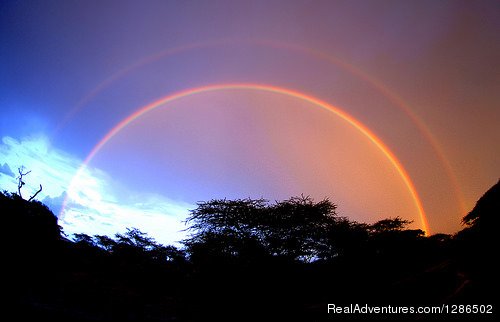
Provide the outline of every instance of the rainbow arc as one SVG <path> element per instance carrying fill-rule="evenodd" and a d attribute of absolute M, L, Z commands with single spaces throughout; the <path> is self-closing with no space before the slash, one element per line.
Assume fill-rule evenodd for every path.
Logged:
<path fill-rule="evenodd" d="M 151 103 L 141 107 L 120 122 L 115 126 L 98 142 L 85 159 L 80 170 L 87 166 L 100 150 L 116 135 L 130 124 L 145 114 L 161 106 L 189 96 L 196 95 L 208 92 L 239 90 L 257 91 L 270 92 L 298 99 L 333 113 L 345 121 L 362 134 L 381 151 L 398 173 L 407 188 L 419 215 L 421 228 L 429 235 L 430 231 L 426 215 L 421 200 L 418 195 L 417 191 L 409 175 L 402 164 L 394 154 L 383 142 L 383 141 L 364 125 L 346 112 L 337 107 L 310 95 L 294 90 L 271 85 L 247 83 L 232 83 L 228 84 L 220 84 L 198 87 L 189 89 L 165 96 Z M 65 200 L 61 213 L 64 211 L 67 201 Z M 78 172 L 75 177 L 79 175 Z"/>

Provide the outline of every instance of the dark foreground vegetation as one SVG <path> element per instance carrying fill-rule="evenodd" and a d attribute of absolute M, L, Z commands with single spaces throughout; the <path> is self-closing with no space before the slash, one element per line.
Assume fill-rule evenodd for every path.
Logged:
<path fill-rule="evenodd" d="M 132 229 L 115 237 L 79 235 L 70 240 L 62 232 L 53 213 L 39 201 L 26 201 L 17 194 L 0 193 L 0 208 L 2 219 L 1 247 L 2 251 L 4 309 L 0 313 L 4 321 L 249 321 L 330 321 L 363 319 L 420 320 L 462 319 L 467 320 L 494 320 L 498 306 L 498 240 L 500 208 L 500 182 L 487 192 L 463 221 L 465 228 L 453 236 L 441 234 L 427 236 L 420 230 L 407 229 L 408 222 L 398 217 L 371 224 L 358 223 L 337 215 L 335 205 L 327 199 L 317 202 L 303 196 L 272 204 L 264 200 L 214 200 L 199 204 L 188 219 L 192 236 L 184 242 L 184 249 L 159 244 L 142 232 Z M 355 305 L 419 307 L 448 305 L 449 314 L 347 314 L 327 313 L 328 304 L 339 306 Z M 492 314 L 473 314 L 473 305 L 492 305 Z M 457 314 L 451 314 L 453 304 L 471 305 L 467 315 L 467 307 L 456 306 Z"/>

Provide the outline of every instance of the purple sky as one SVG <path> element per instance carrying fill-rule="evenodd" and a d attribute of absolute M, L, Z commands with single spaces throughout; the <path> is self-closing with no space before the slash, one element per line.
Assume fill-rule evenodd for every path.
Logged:
<path fill-rule="evenodd" d="M 136 110 L 156 100 L 178 92 L 216 84 L 256 83 L 297 91 L 338 107 L 368 128 L 392 151 L 409 175 L 422 202 L 432 232 L 452 233 L 460 229 L 460 219 L 499 177 L 500 147 L 500 5 L 498 1 L 1 1 L 0 10 L 0 180 L 3 190 L 15 191 L 17 168 L 23 165 L 33 172 L 27 177 L 26 195 L 43 183 L 45 189 L 40 196 L 58 212 L 68 191 L 68 205 L 60 221 L 67 232 L 113 233 L 133 225 L 168 243 L 179 237 L 180 221 L 197 201 L 213 198 L 262 197 L 275 200 L 303 193 L 318 199 L 326 197 L 339 204 L 339 214 L 367 222 L 398 215 L 415 221 L 415 227 L 422 227 L 415 205 L 400 176 L 382 152 L 343 119 L 311 104 L 288 96 L 249 90 L 223 91 L 192 95 L 157 108 L 136 120 L 108 142 L 74 180 L 77 169 L 93 148 L 113 127 Z"/>

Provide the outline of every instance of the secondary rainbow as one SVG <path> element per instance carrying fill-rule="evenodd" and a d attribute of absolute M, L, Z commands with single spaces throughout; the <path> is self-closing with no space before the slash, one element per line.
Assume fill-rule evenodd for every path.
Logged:
<path fill-rule="evenodd" d="M 230 84 L 220 84 L 204 86 L 185 90 L 166 96 L 140 108 L 117 124 L 113 129 L 106 134 L 103 138 L 91 151 L 84 161 L 82 167 L 85 167 L 103 147 L 106 143 L 133 121 L 152 110 L 160 106 L 188 96 L 209 92 L 228 90 L 248 90 L 270 92 L 292 97 L 310 103 L 335 114 L 347 122 L 359 131 L 375 145 L 387 158 L 397 171 L 407 188 L 412 198 L 419 215 L 422 229 L 429 235 L 430 231 L 426 215 L 416 189 L 410 177 L 399 160 L 381 140 L 365 126 L 343 110 L 319 99 L 295 90 L 270 85 L 246 83 L 232 83 Z"/>
<path fill-rule="evenodd" d="M 230 44 L 250 44 L 267 47 L 278 48 L 295 51 L 338 66 L 371 85 L 408 116 L 432 148 L 443 166 L 449 180 L 456 196 L 461 213 L 466 213 L 466 207 L 460 187 L 451 165 L 439 143 L 425 124 L 412 110 L 410 106 L 402 99 L 381 82 L 358 68 L 334 56 L 321 51 L 298 45 L 283 42 L 258 39 L 249 39 L 245 40 L 237 39 L 221 39 L 216 41 L 200 42 L 166 49 L 143 58 L 128 66 L 119 70 L 101 82 L 78 102 L 67 114 L 57 128 L 55 134 L 77 113 L 90 101 L 102 91 L 118 80 L 133 71 L 141 67 L 171 55 L 182 53 L 191 50 Z"/>

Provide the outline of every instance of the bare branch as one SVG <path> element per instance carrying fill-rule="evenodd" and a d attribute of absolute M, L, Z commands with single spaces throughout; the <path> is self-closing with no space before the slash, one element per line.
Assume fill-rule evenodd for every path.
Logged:
<path fill-rule="evenodd" d="M 40 189 L 32 196 L 28 199 L 28 202 L 32 201 L 42 190 L 42 186 L 40 183 Z"/>
<path fill-rule="evenodd" d="M 25 184 L 24 180 L 23 182 L 23 177 L 31 172 L 31 170 L 26 172 L 23 172 L 25 168 L 23 167 L 25 166 L 20 166 L 22 167 L 18 168 L 19 175 L 17 179 L 18 179 L 18 194 L 22 199 L 21 189 Z"/>

